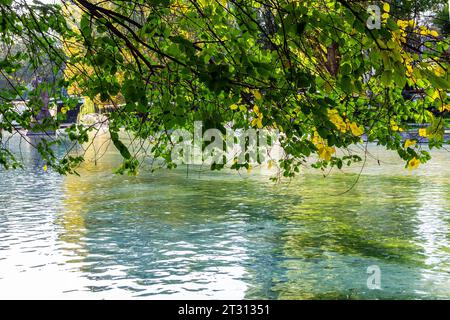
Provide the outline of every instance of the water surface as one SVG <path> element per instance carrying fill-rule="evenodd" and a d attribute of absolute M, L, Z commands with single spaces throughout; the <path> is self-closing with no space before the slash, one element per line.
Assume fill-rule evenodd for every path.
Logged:
<path fill-rule="evenodd" d="M 450 299 L 450 154 L 446 151 L 435 151 L 433 162 L 413 172 L 406 170 L 396 156 L 375 146 L 370 146 L 371 156 L 357 184 L 348 192 L 360 172 L 358 167 L 330 174 L 325 178 L 318 172 L 308 170 L 294 180 L 272 183 L 266 170 L 249 173 L 209 172 L 194 168 L 152 173 L 143 171 L 136 177 L 113 175 L 112 170 L 119 162 L 117 153 L 110 147 L 97 164 L 86 162 L 79 171 L 82 176 L 62 176 L 42 169 L 43 164 L 32 148 L 22 144 L 20 149 L 28 167 L 24 170 L 10 171 L 0 170 L 0 298 L 65 298 L 232 299 Z M 381 271 L 381 290 L 370 290 L 367 286 L 367 267 L 377 265 Z"/>

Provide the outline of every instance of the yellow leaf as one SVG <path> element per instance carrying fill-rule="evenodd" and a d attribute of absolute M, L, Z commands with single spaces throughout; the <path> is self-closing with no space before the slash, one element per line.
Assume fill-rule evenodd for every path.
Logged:
<path fill-rule="evenodd" d="M 388 12 L 390 12 L 390 4 L 388 3 L 384 3 L 383 6 L 383 11 Z"/>
<path fill-rule="evenodd" d="M 48 169 L 47 165 L 44 165 L 43 168 L 44 171 L 47 171 Z"/>
<path fill-rule="evenodd" d="M 409 64 L 407 64 L 406 67 L 408 75 L 412 75 L 413 71 L 413 69 L 411 65 Z"/>
<path fill-rule="evenodd" d="M 408 148 L 408 147 L 416 145 L 416 141 L 414 140 L 407 139 L 405 142 L 404 146 L 406 147 L 404 148 Z"/>
<path fill-rule="evenodd" d="M 330 161 L 332 156 L 335 152 L 335 148 L 334 147 L 322 146 L 318 148 L 318 153 L 319 157 L 327 161 Z"/>
<path fill-rule="evenodd" d="M 231 110 L 235 110 L 238 109 L 238 105 L 234 104 L 233 103 L 230 107 Z"/>
<path fill-rule="evenodd" d="M 416 159 L 418 158 L 415 158 L 411 159 L 408 163 L 408 169 L 413 170 L 413 169 L 417 169 L 418 168 L 420 164 L 420 160 Z"/>
<path fill-rule="evenodd" d="M 263 127 L 262 122 L 262 118 L 258 118 L 257 120 L 257 124 L 256 122 L 258 128 L 261 129 Z"/>
<path fill-rule="evenodd" d="M 420 128 L 419 131 L 419 136 L 423 137 L 427 137 L 427 132 L 426 128 Z"/>
<path fill-rule="evenodd" d="M 443 69 L 444 68 L 438 67 L 434 69 L 434 73 L 438 76 L 443 76 L 445 74 L 445 70 Z"/>
<path fill-rule="evenodd" d="M 354 122 L 350 124 L 350 128 L 352 132 L 353 135 L 356 136 L 361 136 L 364 132 L 364 130 Z"/>
<path fill-rule="evenodd" d="M 450 111 L 450 104 L 445 104 L 447 105 L 443 105 L 440 109 L 441 112 L 448 111 Z"/>
<path fill-rule="evenodd" d="M 416 22 L 415 21 L 411 19 L 411 20 L 408 21 L 409 26 L 413 28 L 416 27 Z"/>
<path fill-rule="evenodd" d="M 439 35 L 439 34 L 436 30 L 432 30 L 430 33 L 430 35 L 434 37 L 438 37 Z"/>
<path fill-rule="evenodd" d="M 398 21 L 397 19 L 397 24 L 399 27 L 406 28 L 408 25 L 408 21 L 399 19 Z"/>
<path fill-rule="evenodd" d="M 260 92 L 258 91 L 260 90 L 253 90 L 253 93 L 255 97 L 257 100 L 261 100 L 262 98 L 262 96 Z"/>
<path fill-rule="evenodd" d="M 347 130 L 347 125 L 339 114 L 337 110 L 333 109 L 329 109 L 328 112 L 328 116 L 330 120 L 336 127 L 340 131 L 345 133 Z"/>
<path fill-rule="evenodd" d="M 431 97 L 432 100 L 436 100 L 436 99 L 440 98 L 440 92 L 439 90 L 435 90 Z"/>
<path fill-rule="evenodd" d="M 269 170 L 273 167 L 273 160 L 269 160 L 268 162 L 268 166 L 267 166 Z"/>

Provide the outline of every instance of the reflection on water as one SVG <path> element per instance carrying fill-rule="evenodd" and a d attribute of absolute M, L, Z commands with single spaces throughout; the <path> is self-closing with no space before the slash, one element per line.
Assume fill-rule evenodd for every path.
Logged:
<path fill-rule="evenodd" d="M 138 177 L 116 176 L 111 171 L 119 162 L 118 156 L 111 147 L 97 164 L 86 162 L 80 170 L 81 177 L 71 176 L 62 177 L 42 170 L 42 164 L 32 149 L 22 146 L 23 157 L 29 165 L 25 171 L 0 171 L 0 297 L 69 298 L 237 298 L 299 299 L 330 298 L 450 298 L 450 177 L 449 154 L 445 151 L 434 152 L 434 161 L 416 172 L 405 171 L 395 156 L 375 147 L 370 148 L 371 154 L 383 160 L 381 167 L 371 160 L 355 188 L 340 196 L 355 181 L 359 168 L 347 169 L 345 173 L 336 173 L 324 178 L 316 172 L 310 171 L 295 179 L 277 184 L 269 182 L 267 173 L 262 172 L 241 176 L 231 172 L 198 173 L 193 170 L 186 178 L 186 170 L 163 171 L 153 174 L 142 172 Z M 377 264 L 381 270 L 381 290 L 368 290 L 366 268 Z M 97 148 L 107 148 L 101 139 L 97 143 Z"/>

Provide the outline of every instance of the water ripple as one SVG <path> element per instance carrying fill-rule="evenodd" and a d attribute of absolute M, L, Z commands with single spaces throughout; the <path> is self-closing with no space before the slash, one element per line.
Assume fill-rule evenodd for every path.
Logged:
<path fill-rule="evenodd" d="M 53 173 L 39 170 L 39 164 L 29 170 L 0 172 L 0 297 L 82 298 L 272 298 L 297 299 L 330 298 L 450 298 L 450 171 L 433 162 L 430 170 L 424 173 L 398 175 L 397 164 L 382 171 L 376 166 L 371 167 L 352 191 L 339 197 L 333 196 L 353 183 L 356 174 L 351 172 L 333 175 L 325 179 L 314 173 L 306 173 L 293 181 L 276 184 L 268 182 L 266 176 L 241 177 L 227 172 L 186 176 L 184 169 L 150 175 L 145 173 L 133 178 L 111 175 L 112 164 L 99 169 L 82 171 L 81 177 L 61 177 Z M 382 270 L 382 291 L 370 291 L 366 285 L 366 268 L 377 264 Z M 114 162 L 118 154 L 112 153 L 104 157 Z M 438 153 L 438 160 L 447 161 Z"/>

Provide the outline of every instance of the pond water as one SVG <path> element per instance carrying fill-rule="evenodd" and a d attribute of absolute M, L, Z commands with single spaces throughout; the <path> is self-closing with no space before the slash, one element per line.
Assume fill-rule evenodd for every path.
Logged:
<path fill-rule="evenodd" d="M 195 168 L 150 173 L 143 171 L 135 177 L 113 175 L 112 169 L 119 164 L 119 156 L 113 148 L 108 148 L 97 164 L 86 162 L 79 171 L 82 176 L 62 176 L 44 169 L 34 150 L 23 144 L 20 149 L 27 166 L 25 170 L 7 171 L 0 169 L 0 298 L 70 298 L 223 299 L 450 299 L 450 153 L 444 150 L 433 152 L 434 160 L 414 171 L 408 171 L 395 155 L 375 146 L 369 146 L 370 156 L 357 184 L 347 192 L 358 176 L 361 166 L 334 172 L 324 178 L 320 172 L 307 170 L 294 180 L 271 183 L 267 170 L 255 170 L 250 173 L 212 172 Z M 380 289 L 370 289 L 367 284 L 370 265 L 380 269 Z"/>

